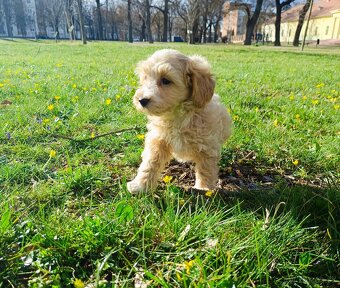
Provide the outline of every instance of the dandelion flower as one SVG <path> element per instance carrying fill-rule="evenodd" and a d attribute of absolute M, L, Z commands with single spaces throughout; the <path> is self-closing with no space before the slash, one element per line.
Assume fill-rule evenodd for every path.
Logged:
<path fill-rule="evenodd" d="M 92 132 L 90 137 L 93 139 L 94 137 L 95 139 L 95 134 L 96 133 Z"/>
<path fill-rule="evenodd" d="M 0 83 L 0 88 L 4 87 L 4 84 L 2 83 Z"/>
<path fill-rule="evenodd" d="M 78 102 L 79 98 L 78 96 L 74 96 L 72 100 L 73 104 L 74 103 Z"/>
<path fill-rule="evenodd" d="M 51 150 L 49 155 L 50 157 L 51 158 L 57 157 L 56 156 L 56 151 L 55 150 Z"/>
<path fill-rule="evenodd" d="M 316 88 L 321 88 L 325 86 L 326 85 L 322 82 L 318 84 L 317 83 Z"/>
<path fill-rule="evenodd" d="M 315 99 L 313 99 L 312 102 L 313 105 L 317 105 L 319 102 L 319 100 Z"/>
<path fill-rule="evenodd" d="M 273 124 L 276 128 L 278 125 L 278 120 L 276 118 L 273 123 Z"/>
<path fill-rule="evenodd" d="M 139 140 L 144 140 L 145 136 L 144 134 L 138 134 L 137 137 Z"/>
<path fill-rule="evenodd" d="M 239 116 L 237 115 L 236 114 L 233 118 L 234 121 L 238 121 L 239 120 Z"/>
<path fill-rule="evenodd" d="M 108 97 L 105 101 L 106 106 L 107 105 L 110 105 L 112 100 L 109 98 Z"/>
<path fill-rule="evenodd" d="M 298 114 L 296 114 L 295 117 L 296 120 L 300 120 L 300 115 Z"/>
<path fill-rule="evenodd" d="M 77 288 L 84 288 L 85 286 L 84 282 L 80 279 L 75 279 L 75 281 L 73 283 L 74 287 Z"/>
<path fill-rule="evenodd" d="M 117 101 L 121 99 L 121 95 L 117 94 L 116 97 L 116 99 Z"/>
<path fill-rule="evenodd" d="M 76 89 L 77 87 L 76 83 L 75 85 L 74 83 L 72 86 L 73 89 Z"/>
<path fill-rule="evenodd" d="M 337 105 L 334 105 L 334 109 L 337 110 L 340 108 L 340 105 L 339 104 L 335 104 Z"/>
<path fill-rule="evenodd" d="M 292 93 L 289 97 L 290 100 L 294 100 L 294 98 L 295 98 L 293 94 Z"/>
<path fill-rule="evenodd" d="M 307 100 L 307 96 L 305 94 L 302 98 L 303 100 Z"/>
<path fill-rule="evenodd" d="M 292 161 L 293 165 L 296 166 L 299 164 L 299 161 L 296 159 Z"/>
<path fill-rule="evenodd" d="M 57 94 L 54 98 L 56 98 L 54 99 L 58 101 L 60 98 L 59 94 L 58 96 Z"/>
<path fill-rule="evenodd" d="M 173 178 L 172 176 L 167 175 L 163 177 L 164 184 L 165 183 L 167 184 L 170 183 Z"/>
<path fill-rule="evenodd" d="M 191 270 L 195 263 L 195 260 L 191 260 L 189 261 L 185 261 L 184 264 L 185 269 L 187 274 L 190 274 L 190 270 Z"/>
<path fill-rule="evenodd" d="M 52 111 L 54 109 L 54 105 L 53 104 L 49 104 L 51 105 L 48 105 L 47 109 L 50 111 Z"/>
<path fill-rule="evenodd" d="M 215 193 L 211 190 L 208 190 L 205 194 L 206 197 L 210 197 Z"/>

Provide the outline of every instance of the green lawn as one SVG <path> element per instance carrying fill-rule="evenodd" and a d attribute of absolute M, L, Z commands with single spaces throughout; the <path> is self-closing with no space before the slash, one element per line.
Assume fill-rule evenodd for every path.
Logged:
<path fill-rule="evenodd" d="M 340 247 L 339 136 L 340 56 L 339 49 L 319 49 L 310 46 L 303 52 L 290 48 L 171 44 L 90 43 L 86 46 L 68 42 L 38 42 L 21 40 L 11 41 L 0 40 L 0 287 L 298 287 L 338 287 L 340 280 Z M 201 54 L 209 59 L 217 81 L 216 90 L 230 111 L 234 120 L 234 134 L 224 146 L 220 166 L 221 189 L 207 194 L 189 189 L 194 180 L 191 166 L 174 162 L 166 169 L 161 185 L 155 194 L 131 196 L 126 188 L 126 181 L 133 177 L 140 162 L 146 119 L 133 108 L 132 98 L 139 81 L 134 73 L 136 63 L 161 48 L 175 48 L 186 54 Z"/>

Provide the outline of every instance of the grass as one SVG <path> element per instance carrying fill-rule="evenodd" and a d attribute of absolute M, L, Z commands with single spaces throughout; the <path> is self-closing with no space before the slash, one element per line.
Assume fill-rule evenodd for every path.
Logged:
<path fill-rule="evenodd" d="M 93 43 L 83 46 L 78 43 L 60 42 L 5 41 L 0 40 L 0 217 L 0 287 L 338 287 L 340 279 L 339 252 L 340 228 L 339 157 L 339 81 L 340 61 L 337 50 L 309 48 L 303 53 L 287 48 L 224 46 L 216 45 L 155 44 Z M 159 48 L 176 48 L 187 54 L 202 54 L 210 61 L 217 80 L 216 90 L 232 114 L 234 121 L 234 135 L 224 146 L 221 164 L 221 188 L 218 192 L 206 194 L 188 189 L 193 180 L 191 166 L 175 163 L 165 171 L 166 177 L 155 195 L 131 196 L 126 189 L 126 181 L 134 176 L 140 160 L 145 130 L 145 118 L 132 107 L 131 99 L 138 84 L 134 71 L 135 64 Z"/>

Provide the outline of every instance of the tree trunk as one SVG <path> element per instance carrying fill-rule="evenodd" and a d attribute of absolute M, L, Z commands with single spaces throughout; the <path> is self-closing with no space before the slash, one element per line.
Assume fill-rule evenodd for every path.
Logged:
<path fill-rule="evenodd" d="M 163 37 L 162 41 L 165 42 L 167 42 L 168 38 L 168 28 L 169 16 L 168 18 L 169 10 L 169 0 L 164 0 L 164 4 L 163 23 Z"/>
<path fill-rule="evenodd" d="M 275 30 L 275 39 L 274 46 L 281 46 L 280 37 L 281 16 L 282 11 L 283 7 L 284 7 L 295 1 L 296 0 L 285 0 L 284 2 L 280 3 L 280 0 L 275 0 L 276 6 L 276 11 Z"/>
<path fill-rule="evenodd" d="M 128 0 L 128 42 L 131 43 L 133 42 L 132 30 L 132 26 L 131 9 L 131 0 Z"/>
<path fill-rule="evenodd" d="M 150 5 L 149 0 L 147 0 L 145 1 L 146 7 L 146 21 L 147 35 L 148 41 L 149 43 L 153 43 L 152 33 L 151 28 L 151 20 L 150 9 Z"/>
<path fill-rule="evenodd" d="M 12 12 L 11 5 L 11 1 L 7 1 L 3 0 L 3 3 L 5 18 L 7 30 L 7 36 L 11 38 L 13 37 L 12 24 L 12 17 L 11 10 Z"/>
<path fill-rule="evenodd" d="M 84 20 L 83 10 L 82 3 L 83 5 L 82 0 L 77 0 L 78 11 L 79 17 L 80 26 L 80 30 L 82 41 L 83 44 L 87 44 L 87 38 L 85 29 Z"/>
<path fill-rule="evenodd" d="M 294 46 L 298 47 L 299 45 L 299 41 L 300 35 L 302 28 L 304 22 L 305 16 L 306 15 L 311 3 L 311 0 L 306 0 L 306 2 L 302 9 L 301 11 L 300 9 L 298 23 L 294 37 L 293 44 Z"/>
<path fill-rule="evenodd" d="M 252 17 L 248 14 L 248 19 L 246 27 L 246 37 L 244 43 L 244 45 L 251 45 L 252 39 L 254 33 L 254 29 L 258 20 L 261 10 L 263 2 L 263 0 L 257 0 L 255 9 L 254 13 Z"/>
<path fill-rule="evenodd" d="M 103 23 L 102 19 L 101 10 L 100 0 L 96 0 L 96 4 L 98 25 L 98 36 L 99 40 L 103 40 Z"/>
<path fill-rule="evenodd" d="M 282 5 L 281 7 L 280 0 L 276 0 L 276 11 L 275 28 L 275 39 L 274 46 L 281 46 L 280 37 L 281 19 Z"/>

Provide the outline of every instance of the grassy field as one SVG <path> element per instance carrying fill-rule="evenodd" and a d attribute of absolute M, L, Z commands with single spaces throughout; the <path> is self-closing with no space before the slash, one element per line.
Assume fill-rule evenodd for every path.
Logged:
<path fill-rule="evenodd" d="M 78 43 L 60 42 L 6 41 L 0 40 L 0 287 L 287 287 L 340 287 L 340 244 L 339 135 L 340 55 L 338 50 L 309 48 L 303 53 L 287 48 L 170 44 L 90 43 L 84 47 Z M 126 181 L 133 177 L 140 162 L 146 119 L 133 108 L 131 100 L 139 81 L 134 73 L 135 64 L 158 49 L 171 47 L 188 54 L 201 54 L 209 59 L 217 81 L 216 90 L 230 111 L 234 120 L 234 134 L 224 146 L 220 172 L 220 190 L 206 193 L 190 190 L 194 179 L 191 165 L 173 162 L 166 170 L 158 190 L 155 194 L 131 196 L 126 189 Z"/>

